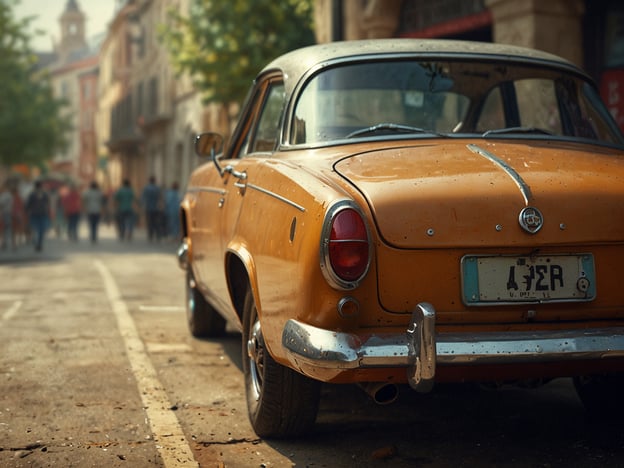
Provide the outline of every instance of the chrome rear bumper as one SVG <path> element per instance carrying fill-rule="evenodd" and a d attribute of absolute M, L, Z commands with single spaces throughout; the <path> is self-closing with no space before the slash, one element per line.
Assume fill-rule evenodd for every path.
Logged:
<path fill-rule="evenodd" d="M 282 343 L 291 362 L 297 367 L 314 367 L 336 370 L 336 375 L 346 369 L 389 367 L 407 367 L 409 384 L 417 391 L 431 390 L 437 366 L 493 363 L 498 364 L 524 363 L 572 360 L 594 360 L 612 357 L 624 357 L 624 327 L 550 331 L 490 333 L 435 333 L 435 309 L 429 303 L 421 303 L 415 308 L 410 325 L 404 334 L 375 334 L 366 336 L 321 329 L 291 319 L 286 323 L 282 336 Z"/>

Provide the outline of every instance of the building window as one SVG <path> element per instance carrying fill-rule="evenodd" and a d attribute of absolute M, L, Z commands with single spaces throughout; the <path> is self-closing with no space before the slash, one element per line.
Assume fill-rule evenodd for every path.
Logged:
<path fill-rule="evenodd" d="M 148 110 L 148 114 L 153 117 L 157 116 L 158 110 L 158 81 L 157 77 L 152 77 L 149 82 L 148 87 L 148 100 L 147 104 Z"/>
<path fill-rule="evenodd" d="M 83 94 L 83 98 L 86 100 L 90 98 L 91 96 L 91 84 L 89 81 L 85 81 L 83 84 L 83 88 L 82 90 Z"/>

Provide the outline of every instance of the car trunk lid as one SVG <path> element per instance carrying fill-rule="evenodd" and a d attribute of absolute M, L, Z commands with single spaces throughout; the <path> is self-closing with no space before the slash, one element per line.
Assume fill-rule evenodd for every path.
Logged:
<path fill-rule="evenodd" d="M 407 145 L 359 153 L 339 161 L 335 167 L 336 171 L 353 184 L 367 200 L 380 236 L 389 246 L 405 249 L 574 244 L 578 243 L 618 241 L 624 239 L 624 153 L 612 149 L 544 142 L 465 141 L 459 142 L 448 141 L 442 144 Z M 535 233 L 522 227 L 519 219 L 522 211 L 528 207 L 536 208 L 544 225 Z"/>

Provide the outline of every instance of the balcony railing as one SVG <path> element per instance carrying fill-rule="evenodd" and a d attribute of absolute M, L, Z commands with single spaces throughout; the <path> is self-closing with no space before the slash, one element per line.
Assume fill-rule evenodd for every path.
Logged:
<path fill-rule="evenodd" d="M 111 115 L 111 136 L 108 146 L 114 149 L 139 145 L 143 140 L 146 133 L 172 120 L 171 101 L 162 98 L 162 92 L 157 76 L 136 85 L 134 92 L 129 93 L 114 106 Z"/>

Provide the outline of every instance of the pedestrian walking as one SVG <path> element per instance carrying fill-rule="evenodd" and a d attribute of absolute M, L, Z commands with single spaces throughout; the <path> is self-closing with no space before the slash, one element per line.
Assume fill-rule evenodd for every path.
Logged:
<path fill-rule="evenodd" d="M 9 189 L 8 185 L 4 184 L 0 189 L 0 224 L 2 227 L 2 238 L 1 247 L 3 251 L 10 245 L 14 248 L 15 246 L 13 241 L 12 222 L 13 221 L 12 217 L 14 201 L 12 193 Z"/>
<path fill-rule="evenodd" d="M 144 210 L 147 227 L 148 240 L 151 241 L 155 239 L 159 240 L 161 236 L 161 231 L 160 227 L 162 215 L 162 211 L 161 206 L 162 202 L 160 189 L 156 184 L 156 178 L 152 175 L 143 190 L 141 199 Z"/>
<path fill-rule="evenodd" d="M 134 207 L 136 202 L 136 198 L 134 192 L 128 179 L 124 179 L 122 186 L 115 193 L 114 198 L 116 210 L 116 216 L 119 240 L 132 240 L 133 231 L 135 219 L 135 214 Z"/>
<path fill-rule="evenodd" d="M 57 238 L 60 238 L 65 230 L 67 225 L 62 204 L 62 197 L 61 190 L 55 187 L 50 189 L 48 195 L 50 200 L 51 214 L 51 224 Z M 61 188 L 66 191 L 66 187 Z"/>
<path fill-rule="evenodd" d="M 104 206 L 104 196 L 97 183 L 98 182 L 93 181 L 87 190 L 83 193 L 82 198 L 83 208 L 88 221 L 90 239 L 93 244 L 97 243 L 98 237 L 98 229 Z"/>
<path fill-rule="evenodd" d="M 108 226 L 114 221 L 115 217 L 114 213 L 114 209 L 112 208 L 114 195 L 113 191 L 110 189 L 103 193 L 102 221 Z"/>
<path fill-rule="evenodd" d="M 16 185 L 10 189 L 13 196 L 12 226 L 13 246 L 16 247 L 21 243 L 26 243 L 29 233 L 28 223 L 26 222 L 25 205 Z"/>
<path fill-rule="evenodd" d="M 42 182 L 39 180 L 36 182 L 33 190 L 28 197 L 26 205 L 26 209 L 32 228 L 34 236 L 35 250 L 42 251 L 45 234 L 49 226 L 50 218 L 50 200 L 48 195 L 43 188 Z"/>
<path fill-rule="evenodd" d="M 81 197 L 79 192 L 75 185 L 72 184 L 69 188 L 68 192 L 62 197 L 61 201 L 65 217 L 67 221 L 67 232 L 69 240 L 74 241 L 78 241 L 78 226 L 82 207 L 81 204 Z"/>
<path fill-rule="evenodd" d="M 177 182 L 173 182 L 165 194 L 165 207 L 167 223 L 167 234 L 172 241 L 175 241 L 179 239 L 180 231 L 180 223 L 179 216 L 181 197 L 179 191 L 179 186 Z"/>

